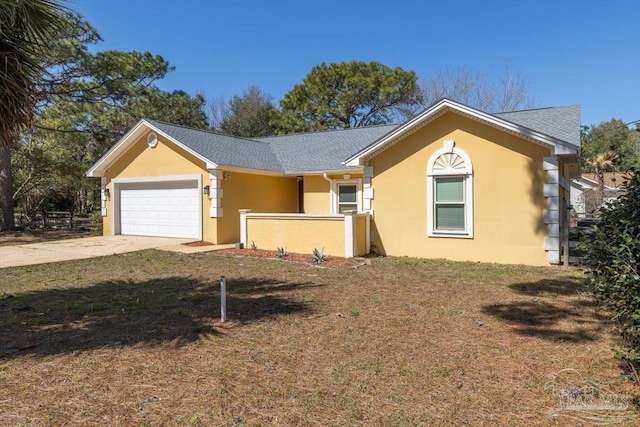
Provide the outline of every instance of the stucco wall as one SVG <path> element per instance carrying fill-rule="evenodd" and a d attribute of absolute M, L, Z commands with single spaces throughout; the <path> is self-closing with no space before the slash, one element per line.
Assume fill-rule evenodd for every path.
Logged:
<path fill-rule="evenodd" d="M 321 176 L 305 176 L 303 181 L 304 195 L 304 213 L 313 214 L 329 214 L 331 209 L 330 190 L 330 183 Z"/>
<path fill-rule="evenodd" d="M 218 243 L 234 243 L 239 242 L 240 230 L 240 224 L 239 209 L 250 209 L 255 212 L 274 213 L 298 213 L 298 185 L 295 177 L 281 177 L 257 175 L 233 172 L 228 172 L 229 179 L 222 181 L 223 196 L 222 201 L 223 217 L 217 219 L 217 227 Z"/>
<path fill-rule="evenodd" d="M 303 188 L 304 200 L 304 213 L 311 214 L 331 214 L 331 183 L 322 176 L 314 175 L 304 176 Z M 332 180 L 344 180 L 344 174 L 328 174 L 327 177 Z M 349 179 L 362 181 L 362 173 L 350 173 Z"/>
<path fill-rule="evenodd" d="M 209 179 L 209 175 L 203 162 L 158 134 L 158 145 L 154 148 L 149 147 L 147 141 L 148 131 L 141 136 L 116 162 L 109 167 L 105 174 L 107 181 L 107 187 L 111 194 L 111 199 L 107 201 L 107 216 L 103 217 L 103 235 L 113 235 L 114 207 L 115 195 L 112 179 L 121 178 L 168 177 L 172 176 L 201 175 L 205 186 Z M 217 240 L 216 220 L 209 217 L 209 207 L 205 200 L 203 207 L 203 238 L 213 242 Z"/>
<path fill-rule="evenodd" d="M 375 214 L 372 226 L 374 237 L 372 244 L 379 251 L 388 255 L 539 265 L 548 265 L 547 255 L 543 247 L 543 238 L 547 231 L 542 212 L 547 204 L 542 192 L 546 174 L 543 170 L 543 158 L 550 155 L 550 150 L 517 137 L 452 113 L 447 113 L 368 161 L 374 172 L 372 183 L 375 193 L 372 205 Z M 455 146 L 469 154 L 473 167 L 474 238 L 470 239 L 443 237 L 428 237 L 427 164 L 431 155 L 443 147 L 444 140 L 455 140 Z"/>
<path fill-rule="evenodd" d="M 298 217 L 273 217 L 265 218 L 247 217 L 247 229 L 248 245 L 254 242 L 258 249 L 274 250 L 278 247 L 284 247 L 288 252 L 311 253 L 314 248 L 320 250 L 324 247 L 324 254 L 340 257 L 345 257 L 345 229 L 343 217 L 330 217 L 318 218 L 297 216 Z"/>

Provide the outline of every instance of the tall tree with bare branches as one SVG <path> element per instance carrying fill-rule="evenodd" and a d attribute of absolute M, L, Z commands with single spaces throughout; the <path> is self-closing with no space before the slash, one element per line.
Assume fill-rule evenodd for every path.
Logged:
<path fill-rule="evenodd" d="M 486 112 L 503 112 L 531 108 L 535 104 L 530 94 L 530 82 L 520 72 L 514 71 L 508 65 L 503 74 L 491 76 L 483 72 L 464 67 L 453 69 L 446 67 L 440 69 L 432 75 L 421 77 L 420 85 L 423 107 L 426 108 L 443 98 L 447 98 Z"/>
<path fill-rule="evenodd" d="M 11 150 L 20 132 L 32 122 L 37 101 L 37 87 L 39 79 L 44 71 L 43 62 L 46 55 L 46 45 L 65 24 L 66 8 L 60 0 L 0 0 L 0 118 L 0 193 L 0 207 L 2 211 L 2 230 L 15 228 L 12 192 Z"/>

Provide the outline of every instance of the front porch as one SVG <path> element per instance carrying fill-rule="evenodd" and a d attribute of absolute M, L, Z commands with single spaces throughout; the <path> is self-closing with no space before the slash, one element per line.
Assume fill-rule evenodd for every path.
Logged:
<path fill-rule="evenodd" d="M 274 250 L 280 246 L 290 252 L 309 253 L 315 248 L 320 249 L 324 248 L 324 254 L 347 258 L 364 255 L 370 252 L 370 217 L 368 213 L 356 213 L 356 211 L 349 211 L 342 214 L 306 214 L 284 213 L 254 213 L 246 208 L 240 211 L 240 240 L 245 248 L 254 246 L 260 249 Z"/>

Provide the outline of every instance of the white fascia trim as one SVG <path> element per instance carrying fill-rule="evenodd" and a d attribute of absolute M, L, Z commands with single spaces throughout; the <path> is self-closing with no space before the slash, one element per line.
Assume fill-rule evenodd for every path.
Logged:
<path fill-rule="evenodd" d="M 308 176 L 321 176 L 325 173 L 329 175 L 352 174 L 359 174 L 363 173 L 363 166 L 356 166 L 356 167 L 345 169 L 332 170 L 314 171 L 306 171 L 302 170 L 298 171 L 286 171 L 284 175 L 293 176 L 301 176 L 299 175 Z"/>
<path fill-rule="evenodd" d="M 250 218 L 271 218 L 294 219 L 343 219 L 345 215 L 343 214 L 305 214 L 283 213 L 247 213 L 246 216 Z"/>
<path fill-rule="evenodd" d="M 298 171 L 278 171 L 246 168 L 221 164 L 217 164 L 211 167 L 207 166 L 207 169 L 220 169 L 226 172 L 246 173 L 247 174 L 270 176 L 288 177 L 305 176 L 321 176 L 325 173 L 333 175 L 350 174 L 358 174 L 363 173 L 363 167 L 336 170 L 316 171 L 306 171 L 302 170 Z"/>
<path fill-rule="evenodd" d="M 136 134 L 141 127 L 147 122 L 141 120 L 131 129 L 112 147 L 97 161 L 94 164 L 86 173 L 86 177 L 102 177 L 105 169 L 107 169 L 105 164 L 113 155 L 118 157 L 108 163 L 111 164 L 121 156 L 121 151 L 125 151 L 128 146 L 123 148 L 123 145 L 130 139 L 132 135 Z M 143 132 L 142 132 L 132 141 L 137 141 Z"/>
<path fill-rule="evenodd" d="M 285 177 L 288 175 L 281 171 L 277 171 L 257 169 L 225 165 L 223 164 L 217 164 L 213 167 L 207 167 L 207 169 L 220 169 L 226 172 L 230 172 L 250 174 L 257 175 L 276 176 Z"/>
<path fill-rule="evenodd" d="M 217 164 L 197 153 L 174 138 L 163 132 L 159 129 L 143 119 L 136 124 L 130 131 L 92 166 L 86 174 L 89 177 L 99 177 L 104 175 L 104 171 L 121 157 L 133 143 L 137 141 L 146 130 L 141 130 L 143 126 L 162 136 L 184 150 L 205 163 L 207 169 L 212 169 L 219 168 Z M 136 138 L 131 141 L 132 135 L 136 135 Z"/>
<path fill-rule="evenodd" d="M 391 145 L 401 138 L 415 131 L 449 111 L 454 111 L 477 121 L 481 121 L 493 126 L 526 138 L 537 144 L 553 149 L 555 155 L 579 155 L 579 148 L 571 144 L 494 116 L 447 99 L 443 99 L 413 119 L 393 131 L 381 140 L 351 157 L 343 163 L 348 166 L 357 166 L 362 165 L 365 159 L 385 149 L 387 145 Z"/>
<path fill-rule="evenodd" d="M 116 178 L 111 181 L 116 184 L 131 183 L 161 182 L 184 181 L 201 181 L 202 176 L 198 174 L 192 175 L 179 175 L 157 176 L 146 177 L 124 178 Z"/>

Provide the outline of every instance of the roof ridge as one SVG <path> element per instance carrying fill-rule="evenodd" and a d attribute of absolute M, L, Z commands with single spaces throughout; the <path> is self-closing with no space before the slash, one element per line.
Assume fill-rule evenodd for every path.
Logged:
<path fill-rule="evenodd" d="M 573 107 L 580 107 L 580 105 L 578 104 L 573 104 L 569 105 L 553 106 L 541 107 L 531 108 L 519 110 L 507 111 L 488 113 L 493 115 L 506 114 L 513 113 L 526 112 L 544 110 Z"/>
<path fill-rule="evenodd" d="M 291 133 L 280 135 L 275 135 L 259 137 L 261 140 L 269 138 L 278 138 L 292 136 L 298 136 L 314 134 L 325 133 L 342 132 L 383 127 L 398 126 L 402 124 L 376 124 L 378 125 L 373 125 L 349 128 L 335 129 L 322 129 L 315 131 L 299 132 Z"/>
<path fill-rule="evenodd" d="M 160 123 L 165 125 L 187 129 L 189 130 L 201 132 L 230 138 L 263 144 L 265 144 L 265 142 L 255 139 L 226 134 L 209 129 L 201 129 L 189 126 L 179 124 L 171 123 L 165 121 L 159 120 L 142 118 L 144 120 L 151 123 L 155 122 L 156 123 Z"/>

